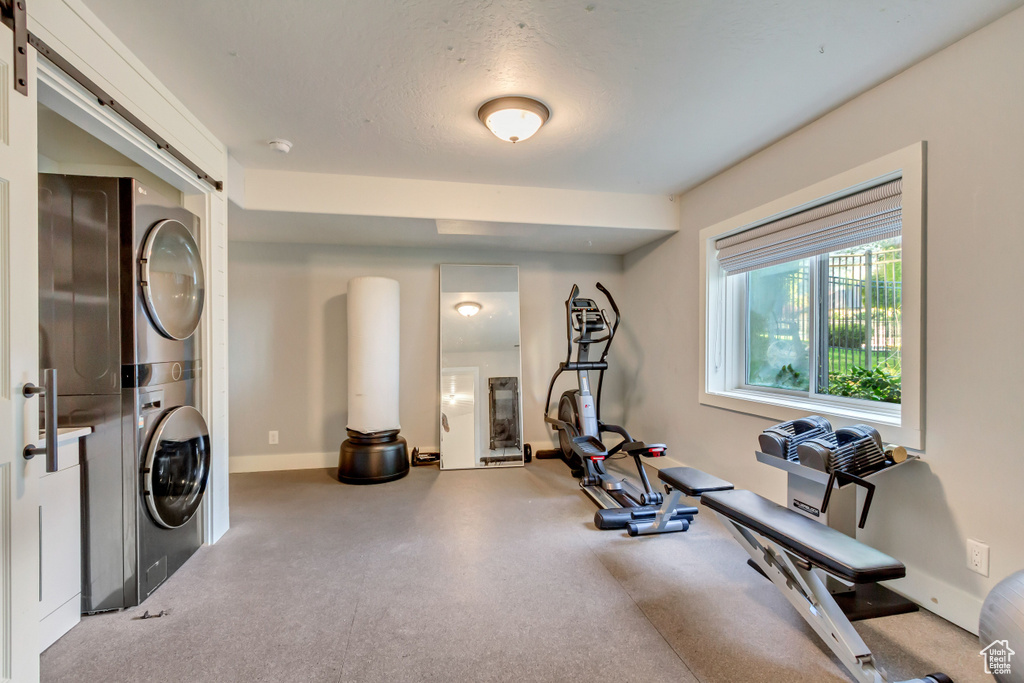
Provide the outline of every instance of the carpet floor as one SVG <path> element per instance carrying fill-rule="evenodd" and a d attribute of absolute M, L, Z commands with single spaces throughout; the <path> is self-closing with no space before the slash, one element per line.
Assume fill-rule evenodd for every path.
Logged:
<path fill-rule="evenodd" d="M 408 477 L 388 484 L 364 487 L 340 485 L 328 469 L 231 475 L 231 529 L 217 545 L 204 547 L 140 607 L 89 617 L 41 655 L 42 681 L 276 681 L 615 681 L 705 683 L 829 683 L 849 680 L 838 662 L 776 589 L 746 565 L 747 555 L 706 509 L 687 533 L 637 538 L 592 527 L 593 507 L 559 461 L 535 461 L 524 468 L 440 472 L 434 467 L 414 468 Z M 985 680 L 975 637 L 926 611 L 857 623 L 857 629 L 894 681 L 942 670 L 959 683 Z M 138 619 L 145 610 L 169 613 L 160 619 Z"/>

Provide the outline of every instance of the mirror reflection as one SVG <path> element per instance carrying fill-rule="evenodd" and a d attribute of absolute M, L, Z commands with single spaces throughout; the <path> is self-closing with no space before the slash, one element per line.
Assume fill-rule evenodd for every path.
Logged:
<path fill-rule="evenodd" d="M 517 266 L 443 265 L 440 270 L 440 429 L 442 470 L 523 465 L 519 290 Z"/>

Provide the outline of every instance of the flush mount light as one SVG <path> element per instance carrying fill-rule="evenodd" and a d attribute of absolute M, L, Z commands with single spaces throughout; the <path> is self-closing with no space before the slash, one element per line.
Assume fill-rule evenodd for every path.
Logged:
<path fill-rule="evenodd" d="M 482 307 L 479 303 L 467 301 L 456 304 L 455 308 L 460 315 L 467 317 L 471 317 L 476 315 L 480 311 Z"/>
<path fill-rule="evenodd" d="M 547 106 L 533 98 L 513 96 L 514 97 L 501 97 L 487 101 L 478 109 L 478 118 L 497 138 L 514 143 L 527 139 L 536 133 L 549 117 L 550 112 Z"/>

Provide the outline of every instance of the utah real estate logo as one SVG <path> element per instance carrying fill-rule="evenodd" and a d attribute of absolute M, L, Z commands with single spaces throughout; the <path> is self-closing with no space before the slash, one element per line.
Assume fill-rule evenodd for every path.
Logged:
<path fill-rule="evenodd" d="M 985 673 L 995 675 L 1009 675 L 1011 672 L 1011 659 L 1016 654 L 1009 646 L 1008 640 L 996 640 L 979 652 L 980 656 L 984 657 L 985 667 Z"/>

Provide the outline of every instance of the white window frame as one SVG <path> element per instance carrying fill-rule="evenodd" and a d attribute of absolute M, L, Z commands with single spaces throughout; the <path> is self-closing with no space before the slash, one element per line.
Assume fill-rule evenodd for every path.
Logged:
<path fill-rule="evenodd" d="M 860 423 L 876 427 L 884 440 L 917 450 L 924 449 L 924 303 L 925 141 L 919 142 L 704 229 L 700 233 L 702 256 L 700 263 L 700 297 L 701 313 L 699 403 L 782 421 L 816 413 L 827 418 L 837 427 Z M 818 206 L 854 192 L 902 176 L 902 337 L 901 360 L 902 403 L 898 405 L 745 385 L 745 277 L 729 278 L 718 262 L 714 241 L 736 232 Z"/>

